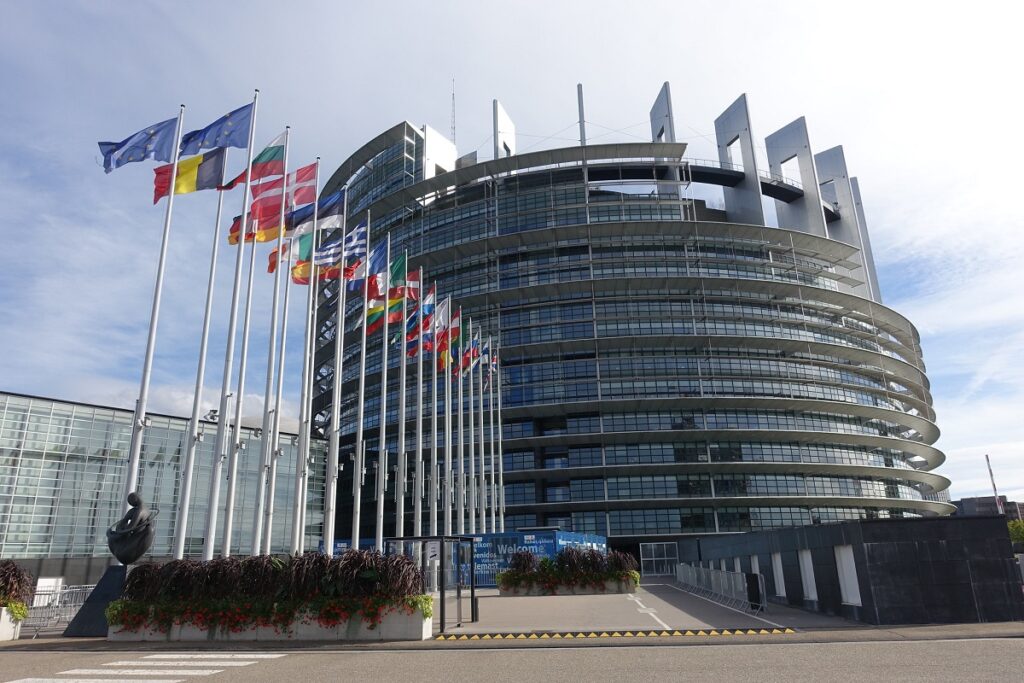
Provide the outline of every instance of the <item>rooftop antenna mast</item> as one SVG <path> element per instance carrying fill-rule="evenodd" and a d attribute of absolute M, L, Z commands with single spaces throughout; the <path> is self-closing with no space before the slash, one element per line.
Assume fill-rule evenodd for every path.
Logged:
<path fill-rule="evenodd" d="M 450 138 L 453 145 L 456 143 L 456 109 L 455 86 L 455 79 L 453 76 L 452 83 L 451 114 L 450 123 Z"/>

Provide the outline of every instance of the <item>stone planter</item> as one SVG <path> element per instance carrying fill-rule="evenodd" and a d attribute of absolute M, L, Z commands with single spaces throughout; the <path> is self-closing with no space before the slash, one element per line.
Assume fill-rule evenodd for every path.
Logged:
<path fill-rule="evenodd" d="M 631 579 L 621 580 L 605 580 L 604 588 L 589 586 L 561 585 L 557 586 L 552 594 L 541 586 L 533 585 L 526 587 L 515 587 L 508 589 L 499 587 L 499 596 L 540 596 L 555 595 L 559 596 L 576 595 L 589 595 L 635 593 L 636 585 Z"/>
<path fill-rule="evenodd" d="M 15 622 L 12 618 L 6 607 L 0 608 L 0 641 L 11 640 L 15 640 L 19 638 L 22 622 Z"/>
<path fill-rule="evenodd" d="M 385 615 L 380 623 L 372 629 L 360 619 L 356 618 L 332 627 L 324 627 L 314 620 L 309 623 L 295 622 L 289 630 L 277 631 L 272 627 L 254 627 L 236 632 L 216 630 L 212 632 L 189 625 L 175 625 L 166 633 L 150 628 L 132 631 L 110 626 L 108 630 L 108 640 L 121 642 L 142 641 L 174 642 L 201 641 L 228 642 L 261 641 L 265 642 L 284 641 L 405 641 L 428 640 L 432 635 L 432 620 L 416 610 L 411 614 L 398 610 Z"/>

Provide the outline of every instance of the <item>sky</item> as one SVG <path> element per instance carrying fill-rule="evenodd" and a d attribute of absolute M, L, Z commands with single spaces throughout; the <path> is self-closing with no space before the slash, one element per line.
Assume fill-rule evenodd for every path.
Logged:
<path fill-rule="evenodd" d="M 929 2 L 587 2 L 288 2 L 0 0 L 4 104 L 0 111 L 0 203 L 6 211 L 0 256 L 0 390 L 131 408 L 138 393 L 165 208 L 152 205 L 152 162 L 130 164 L 104 175 L 96 141 L 121 139 L 146 126 L 173 117 L 184 102 L 186 130 L 201 127 L 261 92 L 256 137 L 260 147 L 290 124 L 292 166 L 321 157 L 326 175 L 368 139 L 402 120 L 451 130 L 453 79 L 458 152 L 490 157 L 491 100 L 498 97 L 517 125 L 519 152 L 574 145 L 577 132 L 576 83 L 584 84 L 589 143 L 648 140 L 648 110 L 663 82 L 671 82 L 678 135 L 695 158 L 713 158 L 713 121 L 741 92 L 748 95 L 755 141 L 804 115 L 817 152 L 842 143 L 851 173 L 860 180 L 884 301 L 919 327 L 947 463 L 937 471 L 952 479 L 952 498 L 992 493 L 982 456 L 989 453 L 1001 493 L 1024 502 L 1024 291 L 1022 218 L 1012 210 L 1021 195 L 1019 169 L 1024 143 L 1015 129 L 1022 103 L 1019 84 L 1021 5 L 983 1 L 957 5 L 955 12 Z M 191 408 L 217 194 L 204 192 L 176 198 L 149 410 L 187 416 Z M 245 414 L 262 410 L 272 283 L 267 274 L 257 272 Z M 223 361 L 234 250 L 221 246 L 203 410 L 216 406 Z M 293 313 L 289 322 L 285 423 L 297 414 L 301 319 Z M 241 192 L 226 197 L 225 220 L 240 212 Z M 245 163 L 232 149 L 228 173 Z"/>

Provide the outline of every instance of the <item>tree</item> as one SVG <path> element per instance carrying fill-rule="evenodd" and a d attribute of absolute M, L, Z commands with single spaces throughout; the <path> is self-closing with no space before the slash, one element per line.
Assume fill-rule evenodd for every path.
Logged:
<path fill-rule="evenodd" d="M 1011 543 L 1024 543 L 1024 520 L 1013 520 L 1008 522 Z"/>

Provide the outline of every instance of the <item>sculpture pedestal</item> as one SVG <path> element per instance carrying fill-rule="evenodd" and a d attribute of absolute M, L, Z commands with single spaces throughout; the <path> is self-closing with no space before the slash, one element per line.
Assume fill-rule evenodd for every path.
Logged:
<path fill-rule="evenodd" d="M 107 635 L 108 627 L 105 615 L 105 609 L 111 602 L 120 598 L 124 586 L 127 573 L 127 567 L 123 565 L 114 565 L 107 568 L 99 582 L 92 591 L 83 605 L 64 631 L 62 636 L 69 637 L 103 637 Z"/>

